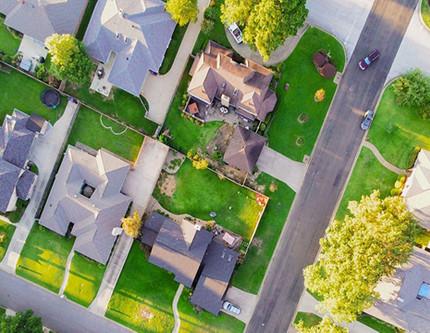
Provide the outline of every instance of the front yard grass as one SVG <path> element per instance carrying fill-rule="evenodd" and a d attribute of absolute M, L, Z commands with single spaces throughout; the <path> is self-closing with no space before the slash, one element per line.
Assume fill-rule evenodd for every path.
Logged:
<path fill-rule="evenodd" d="M 135 161 L 138 155 L 139 151 L 144 139 L 143 135 L 140 134 L 128 129 L 123 133 L 125 127 L 103 116 L 96 112 L 84 107 L 81 107 L 76 118 L 74 125 L 69 137 L 69 144 L 75 145 L 78 141 L 95 149 L 104 148 L 130 161 Z M 114 132 L 121 135 L 116 135 L 109 129 L 104 128 L 101 124 L 100 119 L 102 117 L 103 124 L 108 127 L 111 127 Z"/>
<path fill-rule="evenodd" d="M 5 255 L 11 240 L 15 231 L 15 226 L 12 225 L 0 219 L 0 262 L 2 261 Z"/>
<path fill-rule="evenodd" d="M 8 212 L 4 214 L 12 223 L 18 223 L 23 215 L 29 203 L 29 201 L 25 201 L 20 199 L 18 199 L 16 204 L 16 208 L 14 211 Z"/>
<path fill-rule="evenodd" d="M 380 320 L 372 316 L 365 313 L 364 313 L 358 317 L 358 321 L 380 333 L 398 333 L 403 332 L 402 330 L 386 322 Z"/>
<path fill-rule="evenodd" d="M 69 239 L 53 232 L 41 226 L 36 221 L 26 241 L 21 253 L 16 269 L 16 274 L 36 283 L 58 294 L 58 292 L 63 281 L 66 262 L 73 245 L 75 239 Z"/>
<path fill-rule="evenodd" d="M 210 212 L 216 212 L 215 221 L 220 225 L 229 230 L 242 236 L 246 241 L 250 240 L 255 229 L 260 215 L 264 209 L 256 202 L 257 194 L 226 179 L 221 179 L 213 172 L 209 170 L 196 170 L 192 165 L 190 161 L 186 160 L 175 176 L 176 182 L 176 189 L 172 197 L 162 194 L 158 186 L 154 192 L 154 196 L 164 208 L 175 214 L 181 214 L 186 213 L 198 218 L 205 220 L 210 220 Z"/>
<path fill-rule="evenodd" d="M 66 288 L 64 293 L 67 298 L 87 307 L 91 304 L 97 293 L 104 275 L 106 268 L 107 267 L 75 252 L 71 264 Z"/>
<path fill-rule="evenodd" d="M 218 317 L 205 311 L 196 312 L 189 300 L 189 291 L 185 288 L 179 300 L 178 307 L 179 315 L 181 322 L 179 333 L 239 333 L 244 332 L 245 324 L 235 318 L 221 312 Z"/>
<path fill-rule="evenodd" d="M 182 41 L 186 31 L 189 25 L 181 26 L 177 24 L 173 34 L 168 48 L 166 52 L 164 57 L 163 62 L 159 70 L 159 74 L 163 75 L 169 72 L 173 64 Z"/>
<path fill-rule="evenodd" d="M 67 99 L 63 97 L 59 106 L 54 110 L 47 108 L 40 100 L 40 94 L 48 87 L 14 69 L 9 73 L 0 72 L 0 121 L 2 122 L 6 114 L 11 114 L 14 108 L 16 108 L 30 115 L 32 113 L 36 113 L 48 120 L 53 124 L 62 114 L 65 108 L 67 101 Z"/>
<path fill-rule="evenodd" d="M 347 208 L 349 201 L 358 201 L 364 195 L 369 195 L 372 191 L 377 189 L 381 191 L 381 196 L 384 197 L 390 194 L 390 191 L 393 187 L 398 175 L 392 172 L 379 163 L 379 162 L 373 154 L 368 148 L 363 147 L 361 151 L 352 173 L 344 194 L 337 212 L 336 219 L 342 219 L 348 212 Z"/>
<path fill-rule="evenodd" d="M 266 174 L 262 174 L 257 179 L 258 183 L 265 186 L 264 194 L 268 196 L 270 199 L 257 229 L 254 239 L 249 248 L 244 263 L 241 264 L 233 276 L 232 282 L 234 286 L 257 295 L 283 227 L 285 223 L 291 206 L 295 196 L 295 192 L 283 183 Z"/>
<path fill-rule="evenodd" d="M 301 321 L 303 321 L 305 327 L 308 328 L 317 325 L 321 322 L 322 318 L 319 316 L 313 313 L 307 312 L 297 312 L 296 316 L 294 320 L 294 324 L 298 324 Z"/>
<path fill-rule="evenodd" d="M 174 324 L 174 319 L 172 311 L 172 302 L 177 289 L 179 285 L 173 280 L 173 276 L 166 271 L 148 262 L 147 256 L 141 248 L 138 242 L 134 242 L 115 288 L 105 316 L 138 332 L 145 333 L 149 332 L 153 333 L 158 332 L 162 333 L 172 331 Z"/>
<path fill-rule="evenodd" d="M 421 12 L 422 18 L 427 27 L 430 29 L 430 5 L 428 1 L 429 0 L 422 0 L 421 7 Z"/>
<path fill-rule="evenodd" d="M 21 40 L 21 39 L 16 36 L 10 32 L 4 23 L 4 17 L 0 15 L 0 51 L 1 51 L 10 56 L 14 56 L 17 52 L 19 48 Z"/>
<path fill-rule="evenodd" d="M 345 55 L 342 45 L 332 36 L 312 26 L 305 33 L 292 53 L 281 67 L 281 76 L 277 86 L 278 101 L 268 133 L 269 146 L 275 150 L 297 161 L 302 161 L 305 155 L 310 156 L 337 87 L 333 81 L 321 77 L 315 68 L 312 61 L 313 54 L 319 50 L 324 49 L 329 53 L 338 70 L 343 71 L 345 60 Z M 320 89 L 325 89 L 325 100 L 317 104 L 314 100 L 314 93 Z M 301 123 L 297 120 L 302 113 L 307 120 Z M 289 83 L 289 90 L 285 91 L 285 84 Z"/>
<path fill-rule="evenodd" d="M 386 160 L 400 168 L 408 168 L 412 166 L 415 159 L 415 154 L 414 150 L 416 146 L 426 149 L 430 149 L 430 120 L 423 120 L 418 114 L 416 110 L 412 108 L 399 106 L 395 101 L 395 95 L 391 84 L 384 92 L 376 113 L 373 123 L 368 135 L 369 139 L 379 150 Z"/>

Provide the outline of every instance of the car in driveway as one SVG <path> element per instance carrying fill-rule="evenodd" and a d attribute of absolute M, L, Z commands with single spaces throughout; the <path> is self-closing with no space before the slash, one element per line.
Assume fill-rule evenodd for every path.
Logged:
<path fill-rule="evenodd" d="M 231 34 L 237 43 L 240 44 L 243 42 L 243 37 L 242 32 L 236 23 L 232 23 L 228 28 L 228 30 Z"/>
<path fill-rule="evenodd" d="M 238 307 L 234 305 L 228 301 L 224 301 L 223 304 L 223 309 L 233 314 L 238 315 L 241 313 L 241 309 Z"/>
<path fill-rule="evenodd" d="M 380 52 L 376 49 L 371 52 L 365 57 L 359 60 L 358 65 L 361 70 L 364 71 L 380 57 Z"/>
<path fill-rule="evenodd" d="M 372 122 L 374 117 L 374 113 L 372 110 L 368 110 L 364 115 L 363 119 L 360 126 L 363 131 L 368 130 Z"/>

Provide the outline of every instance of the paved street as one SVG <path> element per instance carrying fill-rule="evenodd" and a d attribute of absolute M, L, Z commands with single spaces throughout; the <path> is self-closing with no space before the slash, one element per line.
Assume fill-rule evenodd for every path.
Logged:
<path fill-rule="evenodd" d="M 297 194 L 286 225 L 282 233 L 274 256 L 260 294 L 260 299 L 252 319 L 247 328 L 247 332 L 257 333 L 266 332 L 286 332 L 293 318 L 298 302 L 303 291 L 303 269 L 314 261 L 319 249 L 319 241 L 330 221 L 362 142 L 364 133 L 359 126 L 365 110 L 374 108 L 412 15 L 418 0 L 376 0 L 366 22 L 354 52 L 344 74 L 331 108 L 316 146 L 301 189 Z M 359 58 L 374 48 L 378 48 L 383 53 L 377 64 L 371 67 L 365 72 L 361 72 L 356 65 Z"/>

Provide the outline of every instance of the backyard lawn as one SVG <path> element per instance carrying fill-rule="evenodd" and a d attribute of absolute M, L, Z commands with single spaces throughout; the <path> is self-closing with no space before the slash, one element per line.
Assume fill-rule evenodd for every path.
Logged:
<path fill-rule="evenodd" d="M 48 87 L 38 82 L 15 70 L 11 70 L 11 73 L 5 73 L 0 71 L 0 121 L 2 122 L 6 114 L 11 114 L 14 108 L 16 108 L 28 114 L 36 113 L 42 116 L 53 124 L 62 114 L 65 108 L 67 101 L 67 99 L 63 97 L 61 103 L 56 110 L 52 110 L 43 105 L 40 99 L 40 94 Z"/>
<path fill-rule="evenodd" d="M 125 129 L 123 125 L 117 123 L 85 107 L 81 107 L 77 116 L 72 130 L 69 137 L 69 144 L 73 145 L 80 142 L 95 149 L 104 148 L 128 160 L 133 161 L 137 158 L 142 142 L 143 144 L 144 137 L 140 134 L 128 129 Z M 113 128 L 111 129 L 102 127 L 101 120 L 104 126 Z"/>
<path fill-rule="evenodd" d="M 244 332 L 245 324 L 238 320 L 230 316 L 220 312 L 219 316 L 215 316 L 205 311 L 197 313 L 188 299 L 189 291 L 185 288 L 178 303 L 178 309 L 181 322 L 179 333 L 239 333 Z"/>
<path fill-rule="evenodd" d="M 101 283 L 106 268 L 107 267 L 75 252 L 71 264 L 66 288 L 64 293 L 67 298 L 87 307 L 91 304 L 97 293 Z"/>
<path fill-rule="evenodd" d="M 0 18 L 0 51 L 2 51 L 6 54 L 10 56 L 14 56 L 17 52 L 20 45 L 21 39 L 11 33 L 4 24 L 4 19 L 1 15 Z"/>
<path fill-rule="evenodd" d="M 56 293 L 58 292 L 63 281 L 66 262 L 73 245 L 74 239 L 68 239 L 49 230 L 41 226 L 36 221 L 26 241 L 17 264 L 16 274 L 34 282 Z"/>
<path fill-rule="evenodd" d="M 83 17 L 77 33 L 76 36 L 77 39 L 82 40 L 87 29 L 90 19 L 95 7 L 97 0 L 88 0 L 88 3 Z"/>
<path fill-rule="evenodd" d="M 136 97 L 120 89 L 112 88 L 114 89 L 113 98 L 108 100 L 100 94 L 89 90 L 89 85 L 85 85 L 79 88 L 76 88 L 70 84 L 66 88 L 66 92 L 76 97 L 85 103 L 103 113 L 105 113 L 151 136 L 155 131 L 158 125 L 145 118 L 145 108 L 140 100 Z"/>
<path fill-rule="evenodd" d="M 358 201 L 364 195 L 369 195 L 374 189 L 379 189 L 382 197 L 389 195 L 398 176 L 394 173 L 387 169 L 376 159 L 371 151 L 367 148 L 363 147 L 354 168 L 342 199 L 336 215 L 337 219 L 342 219 L 348 211 L 347 208 L 349 201 Z"/>
<path fill-rule="evenodd" d="M 305 155 L 310 156 L 337 86 L 333 81 L 321 77 L 314 67 L 312 60 L 313 54 L 319 50 L 324 49 L 330 54 L 334 63 L 339 71 L 343 71 L 345 60 L 345 55 L 342 45 L 332 36 L 316 28 L 311 27 L 305 33 L 293 52 L 281 67 L 281 76 L 277 86 L 278 101 L 268 133 L 270 147 L 279 152 L 297 161 L 302 161 Z M 326 95 L 325 100 L 317 104 L 314 100 L 314 93 L 320 89 L 324 89 Z M 289 90 L 285 91 L 285 84 L 289 83 Z"/>
<path fill-rule="evenodd" d="M 0 262 L 2 261 L 6 253 L 8 247 L 13 235 L 16 227 L 0 219 Z"/>
<path fill-rule="evenodd" d="M 266 174 L 261 174 L 258 179 L 258 183 L 265 186 L 264 194 L 268 196 L 270 199 L 257 229 L 254 239 L 249 248 L 244 263 L 240 265 L 233 276 L 233 285 L 243 290 L 256 294 L 259 290 L 271 258 L 282 230 L 287 218 L 289 210 L 292 204 L 295 194 L 288 186 Z"/>
<path fill-rule="evenodd" d="M 172 302 L 177 289 L 179 285 L 173 280 L 173 276 L 164 270 L 156 266 L 149 263 L 145 254 L 141 249 L 138 242 L 134 242 L 115 288 L 106 313 L 106 317 L 116 321 L 140 333 L 155 332 L 163 333 L 172 331 L 174 324 L 174 319 L 172 311 Z"/>
<path fill-rule="evenodd" d="M 421 7 L 421 14 L 424 22 L 430 30 L 430 4 L 428 0 L 422 0 Z"/>
<path fill-rule="evenodd" d="M 412 166 L 416 156 L 414 149 L 418 146 L 425 149 L 430 149 L 430 120 L 423 120 L 413 108 L 403 107 L 399 106 L 395 101 L 395 96 L 391 85 L 384 92 L 376 113 L 373 123 L 368 135 L 369 139 L 379 150 L 386 160 L 400 168 L 408 168 Z"/>
<path fill-rule="evenodd" d="M 190 161 L 186 160 L 176 175 L 175 179 L 176 183 L 176 188 L 174 194 L 170 197 L 161 193 L 158 186 L 154 192 L 154 196 L 164 208 L 175 214 L 181 214 L 186 213 L 198 218 L 205 220 L 210 220 L 209 212 L 216 212 L 215 220 L 218 224 L 231 231 L 243 236 L 246 241 L 250 240 L 255 229 L 260 215 L 263 211 L 263 207 L 256 202 L 257 194 L 247 189 L 241 187 L 226 179 L 221 179 L 213 172 L 209 170 L 196 170 L 192 165 Z"/>
<path fill-rule="evenodd" d="M 173 34 L 168 48 L 165 54 L 163 62 L 159 70 L 159 74 L 163 75 L 164 74 L 168 73 L 168 72 L 171 68 L 173 64 L 180 46 L 184 36 L 188 26 L 189 25 L 181 26 L 177 24 Z"/>

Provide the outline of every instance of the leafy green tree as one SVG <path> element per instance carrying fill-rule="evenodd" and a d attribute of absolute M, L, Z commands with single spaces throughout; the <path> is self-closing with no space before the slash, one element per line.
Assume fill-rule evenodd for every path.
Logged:
<path fill-rule="evenodd" d="M 166 11 L 171 15 L 172 19 L 176 22 L 182 27 L 190 22 L 195 22 L 197 18 L 199 10 L 198 11 L 197 0 L 168 0 L 166 6 Z"/>
<path fill-rule="evenodd" d="M 40 317 L 34 316 L 32 310 L 28 310 L 23 312 L 18 313 L 14 316 L 2 315 L 0 319 L 0 332 L 5 333 L 43 333 L 43 327 L 42 322 Z"/>
<path fill-rule="evenodd" d="M 423 74 L 423 72 L 418 69 L 411 71 L 394 82 L 393 86 L 396 97 L 396 102 L 403 106 L 406 106 L 422 108 L 430 104 L 430 77 Z"/>
<path fill-rule="evenodd" d="M 370 196 L 363 196 L 360 202 L 351 201 L 348 206 L 350 213 L 342 221 L 334 220 L 327 230 L 325 238 L 321 239 L 321 252 L 318 261 L 304 270 L 305 285 L 309 290 L 322 296 L 322 310 L 329 312 L 336 321 L 352 321 L 365 309 L 371 306 L 378 297 L 377 293 L 374 289 L 381 278 L 392 274 L 398 265 L 406 262 L 412 250 L 417 228 L 411 214 L 406 208 L 403 197 L 397 196 L 381 199 L 378 191 L 374 191 Z"/>
<path fill-rule="evenodd" d="M 66 79 L 76 83 L 82 84 L 88 82 L 93 66 L 91 59 L 87 55 L 84 45 L 72 35 L 68 34 L 54 34 L 45 40 L 45 45 L 48 49 L 49 54 L 51 58 L 51 65 L 49 69 L 52 74 L 61 80 Z"/>
<path fill-rule="evenodd" d="M 258 2 L 258 0 L 225 0 L 221 7 L 221 20 L 225 25 L 229 25 L 235 22 L 241 26 L 245 26 L 248 18 L 251 12 L 254 7 Z"/>
<path fill-rule="evenodd" d="M 122 227 L 125 233 L 129 236 L 133 238 L 137 238 L 139 235 L 141 230 L 142 222 L 142 221 L 137 211 L 134 211 L 133 215 L 126 217 L 121 220 L 122 223 Z"/>
<path fill-rule="evenodd" d="M 301 321 L 297 324 L 294 325 L 296 329 L 299 333 L 348 333 L 348 329 L 340 326 L 338 326 L 328 317 L 326 317 L 322 319 L 322 320 L 319 324 L 311 326 L 312 327 L 307 327 L 303 321 Z"/>

